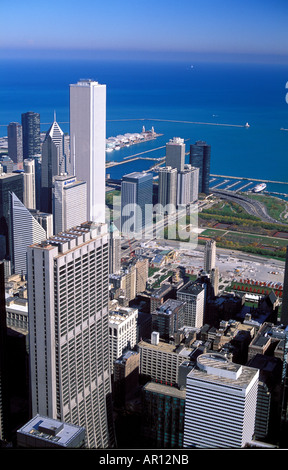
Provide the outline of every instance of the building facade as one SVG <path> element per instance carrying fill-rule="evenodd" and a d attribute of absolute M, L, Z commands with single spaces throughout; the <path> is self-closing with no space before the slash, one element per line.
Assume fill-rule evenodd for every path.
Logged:
<path fill-rule="evenodd" d="M 23 143 L 22 128 L 21 124 L 16 122 L 12 122 L 7 126 L 8 142 L 8 152 L 9 156 L 17 166 L 18 168 L 22 168 L 23 156 Z"/>
<path fill-rule="evenodd" d="M 24 173 L 23 172 L 24 180 L 24 189 L 23 202 L 25 206 L 29 209 L 36 209 L 36 197 L 35 174 L 35 161 L 32 157 L 31 159 L 26 159 L 23 161 L 23 165 Z"/>
<path fill-rule="evenodd" d="M 185 317 L 184 322 L 185 326 L 199 327 L 203 326 L 203 322 L 205 310 L 205 306 L 206 294 L 205 285 L 198 281 L 190 281 L 177 291 L 177 299 L 185 302 Z"/>
<path fill-rule="evenodd" d="M 41 155 L 41 147 L 40 124 L 40 114 L 33 112 L 28 112 L 21 115 L 22 130 L 23 144 L 23 159 L 29 158 L 33 157 L 37 155 Z"/>
<path fill-rule="evenodd" d="M 28 282 L 31 390 L 32 415 L 40 414 L 84 427 L 86 431 L 86 448 L 103 448 L 112 447 L 114 443 L 111 409 L 111 384 L 109 358 L 108 301 L 108 237 L 106 224 L 87 223 L 68 230 L 41 243 L 28 247 Z"/>
<path fill-rule="evenodd" d="M 70 84 L 70 157 L 74 175 L 81 181 L 86 181 L 87 185 L 87 220 L 103 223 L 105 222 L 105 196 L 106 156 L 106 86 L 92 80 L 81 80 L 74 84 Z"/>
<path fill-rule="evenodd" d="M 122 307 L 115 311 L 111 311 L 109 314 L 109 334 L 110 356 L 110 361 L 111 372 L 114 373 L 114 362 L 124 354 L 128 350 L 132 350 L 136 346 L 137 342 L 137 327 L 138 309 L 135 309 Z"/>
<path fill-rule="evenodd" d="M 26 256 L 28 246 L 35 243 L 39 243 L 47 238 L 47 234 L 43 227 L 40 225 L 30 212 L 13 192 L 10 196 L 11 200 L 10 204 L 11 210 L 12 242 L 13 250 L 12 264 L 13 268 L 12 269 L 15 274 L 21 274 L 26 275 L 27 271 Z"/>
<path fill-rule="evenodd" d="M 198 355 L 197 366 L 188 373 L 186 381 L 186 395 L 184 437 L 184 448 L 218 449 L 223 448 L 243 448 L 253 440 L 256 411 L 259 374 L 259 370 L 236 364 L 226 359 L 223 355 L 215 353 Z"/>
<path fill-rule="evenodd" d="M 185 146 L 184 139 L 178 138 L 179 137 L 174 137 L 174 138 L 169 140 L 169 141 L 166 145 L 166 166 L 172 167 L 173 168 L 177 168 L 177 171 L 182 171 L 184 170 L 185 160 Z"/>
<path fill-rule="evenodd" d="M 170 166 L 160 168 L 158 173 L 159 177 L 158 184 L 158 195 L 159 213 L 167 212 L 168 214 L 176 211 L 177 184 L 177 169 Z"/>
<path fill-rule="evenodd" d="M 195 144 L 190 145 L 190 164 L 195 167 L 199 168 L 199 193 L 209 194 L 210 165 L 211 153 L 211 146 L 206 143 L 207 142 L 197 140 Z"/>
<path fill-rule="evenodd" d="M 135 172 L 123 176 L 121 186 L 121 226 L 122 234 L 132 237 L 141 235 L 144 228 L 150 226 L 152 222 L 152 208 L 153 180 L 153 176 L 151 173 L 139 172 Z"/>
<path fill-rule="evenodd" d="M 216 265 L 216 241 L 211 239 L 211 240 L 206 241 L 205 247 L 204 250 L 204 270 L 208 273 L 210 273 L 212 269 L 214 269 Z"/>
<path fill-rule="evenodd" d="M 52 205 L 54 224 L 54 233 L 59 233 L 77 225 L 86 222 L 87 212 L 87 186 L 86 182 L 78 181 L 76 177 L 66 175 L 64 176 L 55 176 L 54 180 L 53 197 L 53 207 Z"/>
<path fill-rule="evenodd" d="M 44 212 L 52 213 L 52 196 L 54 180 L 55 176 L 67 173 L 67 167 L 65 149 L 64 134 L 58 123 L 54 120 L 53 124 L 50 127 L 46 134 L 42 147 L 41 179 L 41 207 Z M 86 217 L 81 221 L 83 222 L 88 219 Z"/>

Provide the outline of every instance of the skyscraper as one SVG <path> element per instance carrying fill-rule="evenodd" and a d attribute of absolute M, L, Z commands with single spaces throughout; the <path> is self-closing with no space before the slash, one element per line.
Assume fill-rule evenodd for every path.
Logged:
<path fill-rule="evenodd" d="M 211 240 L 206 241 L 205 247 L 204 250 L 204 270 L 208 273 L 210 273 L 212 269 L 214 269 L 216 265 L 216 241 L 211 239 Z"/>
<path fill-rule="evenodd" d="M 184 448 L 242 448 L 252 441 L 254 432 L 259 374 L 259 370 L 233 363 L 220 354 L 215 353 L 198 355 L 197 362 L 197 367 L 193 368 L 187 375 L 186 388 L 185 418 L 184 431 Z"/>
<path fill-rule="evenodd" d="M 38 413 L 53 419 L 57 419 L 86 428 L 87 448 L 105 448 L 114 446 L 111 417 L 111 390 L 109 361 L 108 302 L 109 287 L 108 278 L 108 236 L 106 224 L 97 224 L 89 223 L 78 226 L 38 244 L 28 247 L 28 283 L 31 389 L 32 403 L 32 416 Z"/>
<path fill-rule="evenodd" d="M 22 113 L 21 119 L 22 125 L 23 149 L 23 159 L 30 158 L 36 155 L 41 155 L 41 148 L 40 125 L 40 114 L 33 112 Z"/>
<path fill-rule="evenodd" d="M 23 165 L 24 173 L 23 172 L 24 180 L 24 189 L 23 202 L 25 206 L 29 209 L 36 209 L 36 197 L 35 174 L 35 161 L 32 157 L 31 159 L 26 159 L 23 161 Z"/>
<path fill-rule="evenodd" d="M 121 227 L 122 233 L 133 236 L 141 233 L 145 226 L 147 227 L 151 225 L 152 221 L 152 204 L 153 182 L 153 176 L 151 173 L 139 172 L 135 172 L 123 176 L 121 186 Z"/>
<path fill-rule="evenodd" d="M 22 168 L 21 167 L 23 160 L 23 145 L 22 128 L 21 124 L 20 124 L 16 122 L 12 122 L 7 126 L 8 140 L 8 152 L 9 156 L 13 161 L 13 162 L 17 164 L 18 168 Z"/>
<path fill-rule="evenodd" d="M 174 138 L 169 141 L 166 145 L 166 166 L 169 166 L 173 168 L 177 168 L 178 171 L 182 171 L 184 169 L 185 161 L 185 146 L 184 139 L 174 137 Z"/>
<path fill-rule="evenodd" d="M 62 174 L 66 172 L 66 157 L 64 147 L 64 134 L 57 122 L 55 120 L 47 132 L 43 143 L 42 150 L 41 179 L 42 192 L 41 197 L 41 210 L 52 214 L 52 196 L 54 177 Z M 86 218 L 82 220 L 82 222 L 87 219 Z"/>
<path fill-rule="evenodd" d="M 201 281 L 195 280 L 197 281 L 190 281 L 177 291 L 177 299 L 186 302 L 185 309 L 184 323 L 186 326 L 199 327 L 203 327 L 203 321 L 205 309 L 206 293 L 205 286 Z"/>
<path fill-rule="evenodd" d="M 87 201 L 88 219 L 95 222 L 105 222 L 105 179 L 106 147 L 106 86 L 91 80 L 80 80 L 78 83 L 70 85 L 70 136 L 71 158 L 74 168 L 73 174 L 81 181 L 86 181 L 87 185 Z"/>
<path fill-rule="evenodd" d="M 10 193 L 13 192 L 17 196 L 20 201 L 23 201 L 23 174 L 19 173 L 2 173 L 0 176 L 0 259 L 7 258 L 12 255 L 12 233 L 11 229 L 10 208 Z"/>
<path fill-rule="evenodd" d="M 176 211 L 177 182 L 177 169 L 170 166 L 160 168 L 158 173 L 159 177 L 158 188 L 158 196 L 159 212 L 167 211 L 167 213 L 172 213 Z"/>
<path fill-rule="evenodd" d="M 27 247 L 32 244 L 40 242 L 46 239 L 47 234 L 43 227 L 40 225 L 27 208 L 17 197 L 14 193 L 10 194 L 11 201 L 10 206 L 12 233 L 12 244 L 13 248 L 12 255 L 13 253 L 12 260 L 13 272 L 16 274 L 22 274 L 26 275 L 27 266 L 26 263 L 26 259 Z"/>
<path fill-rule="evenodd" d="M 119 273 L 121 268 L 121 239 L 119 230 L 117 228 L 113 222 L 111 222 L 109 228 L 109 274 Z"/>
<path fill-rule="evenodd" d="M 202 141 L 198 141 L 194 144 L 190 145 L 190 164 L 195 167 L 199 168 L 199 193 L 209 194 L 210 165 L 211 151 L 211 146 L 206 143 L 207 142 Z"/>
<path fill-rule="evenodd" d="M 53 203 L 54 233 L 58 233 L 87 221 L 87 186 L 86 182 L 78 181 L 76 177 L 64 175 L 66 176 L 57 176 L 54 178 Z"/>

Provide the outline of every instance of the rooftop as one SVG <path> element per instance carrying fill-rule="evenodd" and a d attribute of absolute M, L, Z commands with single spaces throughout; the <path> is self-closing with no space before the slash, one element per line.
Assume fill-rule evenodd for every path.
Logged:
<path fill-rule="evenodd" d="M 84 428 L 46 417 L 40 415 L 36 415 L 27 423 L 18 430 L 17 433 L 30 436 L 41 440 L 48 441 L 62 447 L 69 447 L 73 440 L 83 434 L 84 439 L 85 432 Z"/>

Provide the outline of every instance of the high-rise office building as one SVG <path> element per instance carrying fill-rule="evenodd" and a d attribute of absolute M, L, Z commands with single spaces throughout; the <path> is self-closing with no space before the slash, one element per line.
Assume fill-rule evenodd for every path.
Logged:
<path fill-rule="evenodd" d="M 121 186 L 121 227 L 122 233 L 129 235 L 130 233 L 131 238 L 136 234 L 141 234 L 142 230 L 152 224 L 152 206 L 153 184 L 153 176 L 151 173 L 139 172 L 135 172 L 123 176 Z"/>
<path fill-rule="evenodd" d="M 23 159 L 30 158 L 36 155 L 41 155 L 41 147 L 40 124 L 40 114 L 33 112 L 28 112 L 21 115 L 22 128 L 23 146 Z"/>
<path fill-rule="evenodd" d="M 152 312 L 152 330 L 159 332 L 160 338 L 167 341 L 171 340 L 174 336 L 177 330 L 184 326 L 185 302 L 179 300 L 171 299 L 167 299 L 162 305 Z"/>
<path fill-rule="evenodd" d="M 36 197 L 35 174 L 35 161 L 32 157 L 31 159 L 25 159 L 23 162 L 23 167 L 24 171 L 23 175 L 24 179 L 24 189 L 23 202 L 25 206 L 29 209 L 36 209 Z"/>
<path fill-rule="evenodd" d="M 202 141 L 198 141 L 194 144 L 190 145 L 190 164 L 195 167 L 199 168 L 199 193 L 209 194 L 210 167 L 211 151 L 211 146 L 206 143 L 207 142 Z"/>
<path fill-rule="evenodd" d="M 210 273 L 212 269 L 214 269 L 216 265 L 216 241 L 211 239 L 211 240 L 206 241 L 205 247 L 204 250 L 204 270 L 208 273 Z"/>
<path fill-rule="evenodd" d="M 253 439 L 256 412 L 259 370 L 234 363 L 218 353 L 207 353 L 197 357 L 197 366 L 188 373 L 186 381 L 186 394 L 184 436 L 184 448 L 232 448 L 243 448 L 246 444 L 250 444 Z"/>
<path fill-rule="evenodd" d="M 121 266 L 121 239 L 119 230 L 117 228 L 113 222 L 111 222 L 109 228 L 109 274 L 118 273 L 120 272 Z"/>
<path fill-rule="evenodd" d="M 41 242 L 47 238 L 47 234 L 43 227 L 41 226 L 22 202 L 17 197 L 13 192 L 10 195 L 11 200 L 10 205 L 12 236 L 12 244 L 13 248 L 12 255 L 12 269 L 14 274 L 22 274 L 26 275 L 27 267 L 26 261 L 27 247 L 32 244 Z"/>
<path fill-rule="evenodd" d="M 8 259 L 9 255 L 12 256 L 12 233 L 11 229 L 10 208 L 10 193 L 13 192 L 17 196 L 20 201 L 23 201 L 23 174 L 19 173 L 2 173 L 0 176 L 0 259 L 4 258 Z"/>
<path fill-rule="evenodd" d="M 105 448 L 114 446 L 114 440 L 111 410 L 111 383 L 109 361 L 108 299 L 109 293 L 108 268 L 108 236 L 106 224 L 86 223 L 68 230 L 41 243 L 28 247 L 28 292 L 29 308 L 30 364 L 32 415 L 39 413 L 50 418 L 57 419 L 86 428 L 86 445 L 90 448 Z"/>
<path fill-rule="evenodd" d="M 66 172 L 66 158 L 64 144 L 64 134 L 57 122 L 55 120 L 47 132 L 42 147 L 41 179 L 41 185 L 42 189 L 41 198 L 41 210 L 45 212 L 52 213 L 52 197 L 54 177 L 62 174 Z M 86 218 L 82 220 L 82 222 L 86 220 Z"/>
<path fill-rule="evenodd" d="M 74 167 L 73 173 L 78 179 L 87 183 L 87 200 L 88 220 L 101 223 L 105 222 L 105 186 L 106 142 L 106 86 L 92 80 L 80 80 L 78 83 L 70 85 L 70 138 L 71 160 Z"/>
<path fill-rule="evenodd" d="M 158 184 L 158 197 L 159 211 L 160 213 L 167 212 L 168 214 L 176 211 L 177 182 L 177 169 L 170 166 L 160 167 L 158 173 L 159 177 Z"/>
<path fill-rule="evenodd" d="M 23 160 L 23 145 L 22 128 L 21 124 L 16 122 L 12 122 L 7 126 L 8 142 L 8 152 L 9 156 L 17 166 L 20 170 Z"/>
<path fill-rule="evenodd" d="M 173 168 L 177 168 L 178 171 L 183 171 L 185 163 L 185 146 L 184 139 L 183 139 L 175 137 L 169 141 L 166 145 L 166 166 L 169 166 Z"/>
<path fill-rule="evenodd" d="M 87 182 L 77 181 L 77 177 L 66 176 L 55 176 L 54 180 L 53 199 L 53 207 L 54 229 L 55 234 L 63 231 L 87 221 Z"/>
<path fill-rule="evenodd" d="M 203 327 L 203 322 L 205 310 L 206 293 L 206 289 L 204 284 L 197 280 L 195 281 L 190 281 L 177 291 L 177 299 L 185 302 L 185 314 L 184 323 L 186 326 L 199 327 Z"/>

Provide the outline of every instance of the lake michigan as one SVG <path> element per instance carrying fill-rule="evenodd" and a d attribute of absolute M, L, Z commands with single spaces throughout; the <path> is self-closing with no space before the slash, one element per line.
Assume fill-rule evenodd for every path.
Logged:
<path fill-rule="evenodd" d="M 286 100 L 288 76 L 288 66 L 274 64 L 204 63 L 139 61 L 47 60 L 2 60 L 0 79 L 0 136 L 7 136 L 7 124 L 12 121 L 21 122 L 21 113 L 29 111 L 40 112 L 42 132 L 46 131 L 53 119 L 55 110 L 57 120 L 64 132 L 69 132 L 69 84 L 74 83 L 81 78 L 90 78 L 107 85 L 107 137 L 130 132 L 141 132 L 143 125 L 147 130 L 154 126 L 155 131 L 163 135 L 155 140 L 108 153 L 107 160 L 121 160 L 125 157 L 159 147 L 163 147 L 147 155 L 154 157 L 165 156 L 165 145 L 173 136 L 185 139 L 187 153 L 191 144 L 201 139 L 211 145 L 211 174 L 245 177 L 288 182 L 288 131 L 282 129 L 288 129 L 288 104 Z M 120 178 L 123 174 L 149 168 L 152 161 L 140 160 L 108 169 L 112 178 Z M 288 185 L 267 184 L 267 190 L 288 193 Z M 248 121 L 250 128 L 243 127 Z"/>

